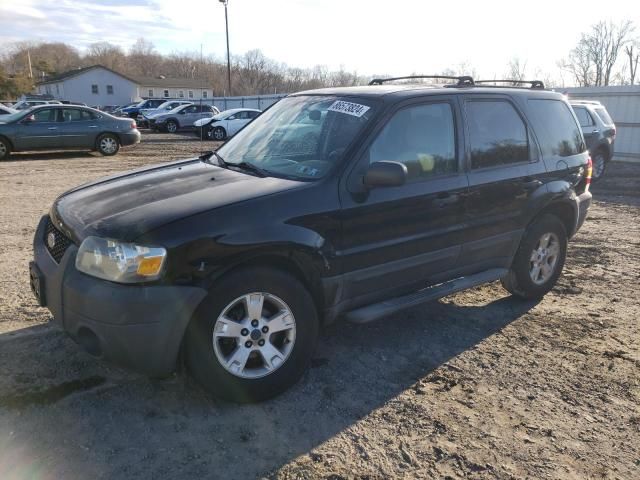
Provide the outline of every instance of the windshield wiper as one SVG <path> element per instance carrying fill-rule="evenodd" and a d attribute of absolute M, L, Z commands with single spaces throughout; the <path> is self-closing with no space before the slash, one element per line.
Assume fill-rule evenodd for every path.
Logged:
<path fill-rule="evenodd" d="M 269 172 L 251 163 L 244 161 L 238 163 L 224 163 L 228 167 L 237 167 L 237 168 L 252 172 L 256 174 L 261 177 L 266 177 L 271 176 Z"/>

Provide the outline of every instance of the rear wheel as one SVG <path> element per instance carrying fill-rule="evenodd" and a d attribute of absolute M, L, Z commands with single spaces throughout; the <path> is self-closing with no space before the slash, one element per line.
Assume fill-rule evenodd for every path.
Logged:
<path fill-rule="evenodd" d="M 543 296 L 554 287 L 562 271 L 566 256 L 567 242 L 567 234 L 563 224 L 555 215 L 543 215 L 527 228 L 508 274 L 501 279 L 503 287 L 512 294 L 526 299 L 539 298 Z"/>
<path fill-rule="evenodd" d="M 103 155 L 108 156 L 114 155 L 119 152 L 120 147 L 120 143 L 118 139 L 115 135 L 111 134 L 103 134 L 98 138 L 97 143 L 97 148 L 99 152 Z"/>
<path fill-rule="evenodd" d="M 595 153 L 593 159 L 592 181 L 595 182 L 599 180 L 605 173 L 607 161 L 607 157 L 603 151 L 601 149 Z"/>
<path fill-rule="evenodd" d="M 4 138 L 0 138 L 0 160 L 4 160 L 8 158 L 9 158 L 11 151 L 11 146 L 9 142 Z"/>
<path fill-rule="evenodd" d="M 186 333 L 186 360 L 188 368 L 197 381 L 213 394 L 224 399 L 240 402 L 256 402 L 275 396 L 293 385 L 305 371 L 310 360 L 318 337 L 318 317 L 312 297 L 300 282 L 286 273 L 268 268 L 254 268 L 234 271 L 212 287 L 210 293 L 201 304 Z"/>

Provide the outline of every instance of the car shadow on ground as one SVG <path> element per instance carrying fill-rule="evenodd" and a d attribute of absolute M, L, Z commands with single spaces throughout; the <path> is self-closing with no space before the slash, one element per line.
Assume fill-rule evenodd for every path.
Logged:
<path fill-rule="evenodd" d="M 103 156 L 96 152 L 79 150 L 67 150 L 63 151 L 30 151 L 14 153 L 7 159 L 2 161 L 3 163 L 28 161 L 51 160 L 80 160 L 92 157 L 99 158 Z"/>
<path fill-rule="evenodd" d="M 211 145 L 218 145 L 222 143 L 205 139 L 204 140 L 195 135 L 194 131 L 190 130 L 180 131 L 172 134 L 157 132 L 153 132 L 150 130 L 141 130 L 142 136 L 142 142 L 146 143 L 169 144 L 179 141 L 198 142 L 202 142 Z"/>
<path fill-rule="evenodd" d="M 165 380 L 152 380 L 111 367 L 83 353 L 69 338 L 52 327 L 34 327 L 15 333 L 0 335 L 0 363 L 5 374 L 0 377 L 0 477 L 22 477 L 33 471 L 47 472 L 54 478 L 253 478 L 268 474 L 300 455 L 305 455 L 411 387 L 430 372 L 462 352 L 467 351 L 521 317 L 536 304 L 505 297 L 485 305 L 461 306 L 446 299 L 367 325 L 336 324 L 326 329 L 309 371 L 297 386 L 275 399 L 256 405 L 239 405 L 215 401 L 182 373 Z"/>

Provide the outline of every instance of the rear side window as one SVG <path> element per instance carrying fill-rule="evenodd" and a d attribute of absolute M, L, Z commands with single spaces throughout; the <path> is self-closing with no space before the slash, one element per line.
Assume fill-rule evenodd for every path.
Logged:
<path fill-rule="evenodd" d="M 408 107 L 400 110 L 393 116 L 378 135 L 369 148 L 369 155 L 370 163 L 385 160 L 395 161 L 403 163 L 407 168 L 410 180 L 415 180 L 436 175 L 453 173 L 457 171 L 454 122 L 452 108 L 449 103 L 435 103 Z"/>
<path fill-rule="evenodd" d="M 583 107 L 574 107 L 574 112 L 575 112 L 581 127 L 586 127 L 594 125 L 593 119 L 587 109 Z"/>
<path fill-rule="evenodd" d="M 477 169 L 529 161 L 529 145 L 527 129 L 522 119 L 511 103 L 505 100 L 476 100 L 470 101 L 466 105 L 472 168 Z"/>
<path fill-rule="evenodd" d="M 532 122 L 541 145 L 543 156 L 556 156 L 565 157 L 583 153 L 586 149 L 581 130 L 576 122 L 574 117 L 571 113 L 570 108 L 566 103 L 560 100 L 542 99 L 529 99 L 528 104 Z"/>
<path fill-rule="evenodd" d="M 597 114 L 605 125 L 613 125 L 614 123 L 612 119 L 604 107 L 596 107 L 595 110 Z"/>

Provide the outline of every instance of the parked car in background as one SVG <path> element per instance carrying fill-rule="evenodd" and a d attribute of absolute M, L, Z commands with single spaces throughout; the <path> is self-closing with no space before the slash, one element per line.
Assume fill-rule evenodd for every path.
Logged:
<path fill-rule="evenodd" d="M 194 103 L 192 101 L 176 100 L 172 100 L 163 103 L 156 108 L 148 108 L 140 109 L 137 117 L 136 118 L 139 127 L 148 127 L 148 118 L 160 114 L 168 112 L 182 105 L 189 105 Z"/>
<path fill-rule="evenodd" d="M 6 115 L 18 112 L 19 110 L 14 109 L 10 107 L 5 106 L 1 104 L 0 105 L 0 116 L 5 115 Z"/>
<path fill-rule="evenodd" d="M 0 117 L 0 160 L 5 159 L 13 152 L 43 149 L 49 150 L 68 149 L 80 149 L 95 150 L 104 155 L 115 155 L 122 146 L 131 145 L 140 142 L 141 136 L 133 120 L 114 117 L 110 115 L 88 107 L 55 105 L 44 105 Z"/>
<path fill-rule="evenodd" d="M 119 108 L 121 107 L 117 105 L 105 105 L 99 107 L 98 110 L 108 113 L 112 113 Z"/>
<path fill-rule="evenodd" d="M 595 182 L 604 175 L 608 162 L 612 159 L 614 151 L 614 144 L 616 136 L 616 127 L 612 119 L 606 109 L 599 101 L 577 100 L 571 100 L 570 103 L 579 121 L 587 146 L 592 157 L 593 165 L 593 181 Z"/>
<path fill-rule="evenodd" d="M 183 128 L 193 128 L 195 122 L 200 119 L 214 117 L 216 110 L 210 105 L 191 104 L 193 105 L 182 105 L 168 112 L 156 115 L 148 119 L 150 128 L 154 130 L 163 131 L 174 133 Z"/>
<path fill-rule="evenodd" d="M 55 100 L 22 100 L 13 105 L 13 108 L 17 110 L 24 110 L 30 108 L 34 106 L 51 104 L 52 105 L 58 104 L 62 104 L 62 102 Z"/>
<path fill-rule="evenodd" d="M 49 307 L 55 323 L 92 354 L 157 377 L 172 374 L 181 357 L 194 378 L 214 395 L 241 402 L 259 401 L 279 394 L 298 380 L 311 362 L 321 327 L 341 318 L 357 323 L 371 322 L 471 287 L 498 280 L 515 298 L 539 299 L 552 290 L 562 272 L 569 242 L 584 222 L 592 197 L 589 191 L 591 161 L 578 124 L 564 95 L 537 86 L 533 88 L 482 88 L 469 77 L 462 77 L 448 86 L 393 85 L 381 79 L 367 87 L 330 88 L 296 93 L 277 102 L 215 152 L 96 181 L 62 194 L 39 223 L 34 238 L 34 259 L 29 268 L 32 288 L 40 305 Z M 313 144 L 296 140 L 311 124 L 321 132 Z"/>
<path fill-rule="evenodd" d="M 127 116 L 131 118 L 136 119 L 140 110 L 143 109 L 149 109 L 156 108 L 162 104 L 166 102 L 167 99 L 147 99 L 132 105 L 122 108 L 119 112 L 121 116 Z"/>
<path fill-rule="evenodd" d="M 207 139 L 221 141 L 236 134 L 241 129 L 255 118 L 262 114 L 261 110 L 245 108 L 239 108 L 237 109 L 230 109 L 216 115 L 211 118 L 202 119 L 195 122 L 194 124 L 196 136 L 202 139 Z"/>

